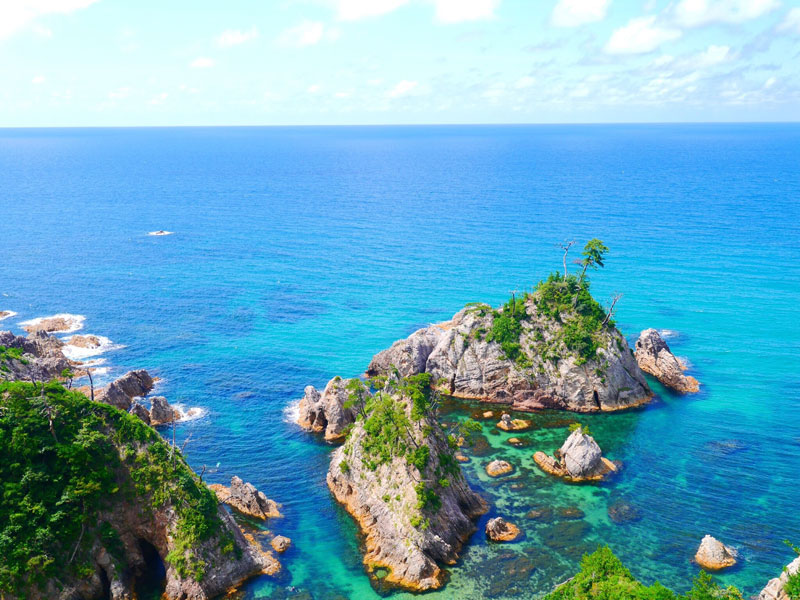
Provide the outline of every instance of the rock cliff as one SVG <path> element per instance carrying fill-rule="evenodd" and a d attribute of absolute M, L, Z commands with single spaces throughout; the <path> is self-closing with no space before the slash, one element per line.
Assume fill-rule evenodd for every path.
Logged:
<path fill-rule="evenodd" d="M 355 420 L 355 411 L 351 408 L 345 408 L 350 396 L 353 392 L 348 390 L 348 386 L 352 387 L 357 380 L 335 377 L 326 386 L 322 393 L 312 386 L 307 386 L 304 391 L 304 396 L 300 401 L 298 409 L 299 414 L 297 423 L 306 430 L 324 434 L 325 439 L 329 441 L 337 441 L 343 439 L 346 427 Z"/>
<path fill-rule="evenodd" d="M 368 367 L 367 375 L 386 374 L 396 368 L 402 377 L 424 372 L 431 375 L 437 389 L 452 396 L 508 404 L 518 411 L 551 408 L 585 412 L 611 411 L 640 405 L 648 401 L 652 394 L 623 337 L 589 293 L 587 284 L 578 285 L 572 278 L 565 281 L 557 276 L 553 276 L 533 293 L 513 299 L 496 311 L 485 304 L 466 306 L 449 321 L 419 330 L 374 357 Z"/>
<path fill-rule="evenodd" d="M 217 483 L 209 486 L 216 494 L 219 501 L 227 504 L 242 514 L 264 520 L 281 516 L 279 505 L 249 483 L 245 483 L 239 476 L 232 476 L 230 488 Z"/>
<path fill-rule="evenodd" d="M 684 375 L 685 366 L 674 356 L 667 344 L 656 330 L 651 328 L 641 332 L 640 336 L 636 343 L 635 357 L 638 364 L 641 369 L 657 378 L 662 384 L 681 393 L 699 392 L 699 382 L 693 377 Z"/>
<path fill-rule="evenodd" d="M 786 590 L 790 577 L 795 578 L 800 577 L 800 557 L 797 557 L 786 567 L 779 577 L 772 579 L 768 583 L 760 593 L 757 600 L 792 600 Z M 796 588 L 800 589 L 800 583 L 798 583 Z"/>
<path fill-rule="evenodd" d="M 154 384 L 154 380 L 146 370 L 142 369 L 128 372 L 111 383 L 107 387 L 100 390 L 95 393 L 95 400 L 109 404 L 124 411 L 128 411 L 131 407 L 133 398 L 146 396 L 153 388 Z"/>
<path fill-rule="evenodd" d="M 473 519 L 487 510 L 487 504 L 470 489 L 454 456 L 455 440 L 444 433 L 436 421 L 428 387 L 429 378 L 419 377 L 401 380 L 390 378 L 383 389 L 373 395 L 365 393 L 356 408 L 360 415 L 349 432 L 346 442 L 333 453 L 327 478 L 328 485 L 334 496 L 356 520 L 365 536 L 366 553 L 363 560 L 370 573 L 381 567 L 390 571 L 383 581 L 412 590 L 421 591 L 438 588 L 444 584 L 446 575 L 442 566 L 454 563 L 463 544 L 475 530 Z"/>
<path fill-rule="evenodd" d="M 0 480 L 5 488 L 0 510 L 0 555 L 0 596 L 8 599 L 117 600 L 134 598 L 136 581 L 147 574 L 165 570 L 163 597 L 169 600 L 203 600 L 220 595 L 252 575 L 277 572 L 278 561 L 253 541 L 248 541 L 213 495 L 184 462 L 179 450 L 172 448 L 151 428 L 132 415 L 105 404 L 94 402 L 55 383 L 35 386 L 24 382 L 0 382 L 0 456 Z"/>
<path fill-rule="evenodd" d="M 64 369 L 70 368 L 70 363 L 62 353 L 63 343 L 55 337 L 41 331 L 31 333 L 27 337 L 17 336 L 9 331 L 1 331 L 0 336 L 0 380 L 26 380 L 45 381 L 59 377 Z"/>

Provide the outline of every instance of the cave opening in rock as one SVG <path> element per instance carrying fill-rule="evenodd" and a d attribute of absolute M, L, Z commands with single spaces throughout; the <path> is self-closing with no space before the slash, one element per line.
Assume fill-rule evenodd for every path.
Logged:
<path fill-rule="evenodd" d="M 599 400 L 599 396 L 597 390 L 593 390 L 593 398 L 594 402 L 598 409 L 603 409 Z"/>
<path fill-rule="evenodd" d="M 111 600 L 110 582 L 106 573 L 101 567 L 97 571 L 101 581 L 102 591 L 101 600 Z"/>
<path fill-rule="evenodd" d="M 156 548 L 146 540 L 140 539 L 138 543 L 145 563 L 143 570 L 136 578 L 135 587 L 135 597 L 139 600 L 157 600 L 161 598 L 165 590 L 166 582 L 166 569 L 163 561 Z"/>

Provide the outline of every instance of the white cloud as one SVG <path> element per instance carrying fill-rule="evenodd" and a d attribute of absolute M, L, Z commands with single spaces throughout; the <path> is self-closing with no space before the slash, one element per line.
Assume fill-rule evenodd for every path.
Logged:
<path fill-rule="evenodd" d="M 765 82 L 763 88 L 768 89 L 774 86 L 777 81 L 778 80 L 774 77 L 769 77 Z"/>
<path fill-rule="evenodd" d="M 351 96 L 350 92 L 339 91 L 341 92 L 336 92 L 334 95 L 335 98 L 340 99 L 345 99 Z"/>
<path fill-rule="evenodd" d="M 99 0 L 11 0 L 0 2 L 0 39 L 10 36 L 26 27 L 38 18 L 50 14 L 66 14 L 86 8 Z M 43 27 L 36 32 L 50 31 Z"/>
<path fill-rule="evenodd" d="M 434 0 L 436 11 L 436 19 L 443 23 L 456 23 L 461 22 L 491 19 L 495 17 L 494 11 L 498 8 L 501 0 Z"/>
<path fill-rule="evenodd" d="M 151 99 L 149 102 L 150 105 L 160 105 L 164 103 L 168 96 L 169 95 L 165 92 L 159 94 Z"/>
<path fill-rule="evenodd" d="M 313 94 L 317 93 L 321 90 L 321 86 L 318 84 L 312 84 L 307 88 L 307 92 Z"/>
<path fill-rule="evenodd" d="M 520 78 L 513 86 L 517 89 L 525 89 L 531 87 L 535 84 L 536 80 L 534 77 L 526 75 Z"/>
<path fill-rule="evenodd" d="M 680 25 L 687 27 L 696 27 L 716 23 L 740 23 L 757 18 L 772 11 L 780 6 L 780 0 L 680 0 L 674 10 L 675 21 Z"/>
<path fill-rule="evenodd" d="M 258 37 L 259 33 L 257 29 L 254 27 L 246 31 L 229 29 L 222 32 L 216 39 L 217 45 L 221 47 L 229 47 L 243 44 Z"/>
<path fill-rule="evenodd" d="M 714 66 L 723 62 L 730 58 L 730 46 L 724 46 L 710 45 L 707 50 L 699 55 L 694 62 L 697 68 Z"/>
<path fill-rule="evenodd" d="M 574 27 L 589 23 L 603 20 L 606 16 L 610 0 L 559 0 L 553 10 L 551 17 L 552 24 L 559 27 Z"/>
<path fill-rule="evenodd" d="M 408 0 L 335 0 L 338 19 L 345 21 L 353 21 L 382 15 L 391 12 L 408 3 Z"/>
<path fill-rule="evenodd" d="M 195 68 L 208 68 L 212 67 L 216 65 L 216 60 L 206 57 L 198 57 L 190 63 L 190 67 Z"/>
<path fill-rule="evenodd" d="M 123 99 L 129 96 L 130 92 L 130 88 L 126 87 L 121 87 L 116 89 L 109 92 L 108 97 L 112 100 Z"/>
<path fill-rule="evenodd" d="M 41 84 L 45 82 L 45 77 L 40 75 L 33 77 L 31 81 L 34 84 Z"/>
<path fill-rule="evenodd" d="M 792 8 L 786 15 L 783 21 L 778 25 L 777 30 L 785 32 L 792 32 L 800 34 L 800 8 Z"/>
<path fill-rule="evenodd" d="M 390 90 L 387 93 L 388 97 L 395 98 L 407 95 L 417 88 L 419 84 L 417 81 L 403 80 L 398 83 Z"/>
<path fill-rule="evenodd" d="M 310 21 L 306 20 L 295 26 L 284 31 L 276 40 L 279 45 L 291 47 L 303 47 L 315 45 L 324 40 L 330 41 L 334 41 L 338 39 L 340 35 L 340 31 L 336 28 L 327 27 L 324 23 L 317 21 Z"/>
<path fill-rule="evenodd" d="M 656 25 L 656 16 L 633 18 L 624 26 L 614 31 L 605 47 L 606 52 L 612 54 L 642 54 L 656 50 L 661 44 L 679 38 L 682 34 L 680 30 L 664 26 Z"/>

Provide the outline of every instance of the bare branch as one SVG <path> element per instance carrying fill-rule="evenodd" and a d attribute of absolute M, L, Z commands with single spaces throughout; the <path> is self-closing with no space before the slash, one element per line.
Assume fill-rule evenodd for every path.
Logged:
<path fill-rule="evenodd" d="M 610 321 L 613 316 L 616 304 L 624 295 L 620 293 L 615 293 L 613 297 L 605 318 L 601 324 L 601 327 L 606 325 Z"/>
<path fill-rule="evenodd" d="M 567 256 L 570 248 L 577 242 L 573 240 L 563 242 L 560 246 L 564 251 L 563 259 L 564 273 L 564 278 L 566 278 L 568 274 L 567 265 Z"/>

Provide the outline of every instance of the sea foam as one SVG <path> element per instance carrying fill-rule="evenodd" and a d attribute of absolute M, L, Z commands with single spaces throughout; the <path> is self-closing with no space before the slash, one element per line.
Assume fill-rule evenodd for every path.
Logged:
<path fill-rule="evenodd" d="M 90 357 L 100 355 L 112 350 L 124 348 L 124 345 L 114 344 L 108 337 L 97 335 L 91 337 L 96 337 L 100 342 L 98 346 L 93 348 L 88 348 L 71 344 L 70 342 L 76 336 L 72 336 L 61 339 L 66 345 L 62 348 L 62 352 L 66 358 L 76 361 L 80 361 Z"/>
<path fill-rule="evenodd" d="M 67 313 L 61 313 L 44 317 L 39 317 L 18 323 L 23 328 L 30 326 L 37 325 L 45 320 L 59 318 L 65 320 L 69 325 L 66 330 L 53 331 L 50 333 L 71 333 L 79 330 L 83 328 L 83 324 L 86 318 L 84 315 L 80 315 Z"/>

